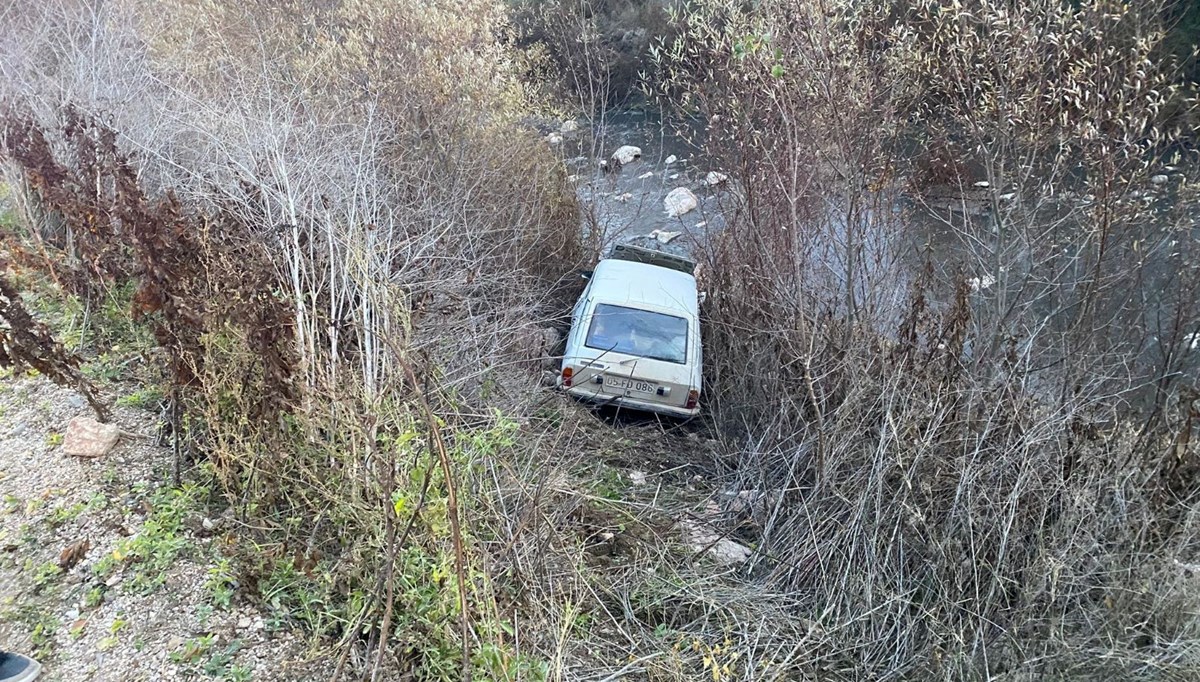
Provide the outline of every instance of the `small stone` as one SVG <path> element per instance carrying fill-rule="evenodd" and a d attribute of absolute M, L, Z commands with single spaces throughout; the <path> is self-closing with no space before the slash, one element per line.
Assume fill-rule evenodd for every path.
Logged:
<path fill-rule="evenodd" d="M 674 155 L 669 155 L 664 161 L 664 165 L 670 165 L 678 161 L 677 157 Z"/>
<path fill-rule="evenodd" d="M 76 394 L 68 397 L 66 401 L 69 407 L 74 410 L 80 410 L 87 406 L 86 400 L 81 396 Z"/>
<path fill-rule="evenodd" d="M 114 587 L 121 583 L 122 577 L 118 574 L 114 574 L 116 575 L 110 576 L 105 582 L 106 587 Z"/>
<path fill-rule="evenodd" d="M 727 182 L 728 176 L 722 173 L 714 171 L 711 171 L 707 173 L 705 180 L 705 184 L 711 186 L 715 186 Z"/>
<path fill-rule="evenodd" d="M 1161 185 L 1166 183 L 1169 179 L 1168 175 L 1162 174 L 1156 174 L 1150 178 L 1151 183 L 1155 185 Z"/>
<path fill-rule="evenodd" d="M 632 194 L 627 192 L 616 196 L 614 198 L 617 202 L 624 203 L 628 201 L 632 198 Z"/>
<path fill-rule="evenodd" d="M 753 550 L 742 544 L 720 535 L 707 525 L 688 520 L 680 520 L 679 526 L 683 539 L 694 552 L 700 552 L 705 551 L 720 564 L 731 565 L 746 562 L 753 554 Z"/>
<path fill-rule="evenodd" d="M 981 277 L 974 277 L 967 280 L 968 285 L 973 292 L 987 290 L 995 284 L 995 278 L 989 274 L 985 274 Z"/>
<path fill-rule="evenodd" d="M 974 186 L 980 188 L 986 188 L 990 187 L 990 183 L 987 181 L 979 181 L 974 183 Z"/>
<path fill-rule="evenodd" d="M 103 424 L 91 418 L 85 417 L 75 417 L 68 424 L 64 438 L 64 453 L 70 456 L 89 458 L 97 458 L 105 455 L 116 445 L 120 436 L 120 429 L 115 425 Z"/>
<path fill-rule="evenodd" d="M 560 129 L 560 133 L 567 134 L 578 132 L 579 127 L 578 123 L 574 120 L 567 120 L 562 122 Z"/>
<path fill-rule="evenodd" d="M 215 522 L 211 519 L 206 517 L 207 518 L 203 518 L 201 524 L 204 530 L 208 531 L 212 531 L 216 526 Z"/>
<path fill-rule="evenodd" d="M 638 470 L 634 470 L 629 473 L 630 480 L 633 486 L 640 486 L 646 484 L 647 480 L 647 473 Z"/>
<path fill-rule="evenodd" d="M 668 244 L 683 233 L 679 231 L 666 231 L 655 229 L 648 236 L 655 239 L 662 244 Z"/>
<path fill-rule="evenodd" d="M 550 133 L 545 137 L 546 142 L 552 145 L 557 145 L 562 144 L 563 140 L 563 136 L 558 133 Z"/>
<path fill-rule="evenodd" d="M 654 172 L 653 171 L 649 171 L 638 176 L 638 179 L 647 179 L 653 176 Z"/>
<path fill-rule="evenodd" d="M 240 618 L 237 622 L 237 628 L 242 630 L 249 629 L 253 625 L 253 621 L 249 616 Z"/>

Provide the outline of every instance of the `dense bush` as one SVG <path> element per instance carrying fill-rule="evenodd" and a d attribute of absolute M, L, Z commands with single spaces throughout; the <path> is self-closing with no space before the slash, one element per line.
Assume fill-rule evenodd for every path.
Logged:
<path fill-rule="evenodd" d="M 605 110 L 642 106 L 646 103 L 644 88 L 654 74 L 650 60 L 651 48 L 656 42 L 673 37 L 673 28 L 669 21 L 670 9 L 678 4 L 665 0 L 510 0 L 512 21 L 511 42 L 526 54 L 527 81 L 546 92 L 550 100 L 561 102 L 590 118 L 599 120 Z"/>
<path fill-rule="evenodd" d="M 111 288 L 134 286 L 133 314 L 151 328 L 167 359 L 177 448 L 208 461 L 238 513 L 258 530 L 241 559 L 245 581 L 318 634 L 345 643 L 359 666 L 411 671 L 421 679 L 461 679 L 472 668 L 491 680 L 539 676 L 506 637 L 478 542 L 481 496 L 458 497 L 511 442 L 512 420 L 484 406 L 490 390 L 525 394 L 537 379 L 524 369 L 544 351 L 531 345 L 540 323 L 558 313 L 564 273 L 574 271 L 580 257 L 574 200 L 549 152 L 515 122 L 526 111 L 508 53 L 493 40 L 504 13 L 491 2 L 243 5 L 182 1 L 169 3 L 111 3 L 93 13 L 72 1 L 19 9 L 4 36 L 5 157 L 24 220 L 3 236 L 16 268 L 54 281 L 69 295 L 96 302 Z M 275 585 L 289 571 L 305 577 Z"/>
<path fill-rule="evenodd" d="M 658 51 L 666 98 L 711 121 L 709 152 L 741 181 L 723 207 L 734 220 L 707 249 L 707 393 L 715 419 L 738 454 L 734 488 L 759 492 L 757 578 L 795 598 L 794 613 L 814 623 L 803 670 L 867 677 L 1118 676 L 1124 679 L 1194 675 L 1200 665 L 1195 608 L 1200 596 L 1187 569 L 1200 549 L 1195 529 L 1198 495 L 1186 334 L 1198 327 L 1196 254 L 1190 235 L 1195 187 L 1166 103 L 1185 101 L 1171 65 L 1152 60 L 1161 38 L 1155 7 L 1132 9 L 1113 3 L 956 3 L 954 12 L 933 1 L 895 9 L 890 3 L 718 2 L 695 3 L 676 40 Z M 953 197 L 949 211 L 933 200 L 937 192 Z"/>

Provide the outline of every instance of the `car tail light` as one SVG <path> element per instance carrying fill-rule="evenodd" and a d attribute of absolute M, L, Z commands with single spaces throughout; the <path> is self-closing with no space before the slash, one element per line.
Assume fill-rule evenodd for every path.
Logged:
<path fill-rule="evenodd" d="M 695 389 L 690 389 L 687 398 L 686 409 L 694 409 L 698 406 L 699 394 L 699 390 Z"/>
<path fill-rule="evenodd" d="M 572 367 L 564 367 L 562 370 L 562 385 L 565 387 L 570 388 L 572 385 L 573 376 L 574 372 Z"/>

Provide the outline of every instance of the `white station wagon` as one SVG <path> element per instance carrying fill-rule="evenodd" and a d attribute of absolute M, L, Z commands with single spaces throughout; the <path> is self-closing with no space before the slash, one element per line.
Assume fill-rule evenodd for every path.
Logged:
<path fill-rule="evenodd" d="M 694 263 L 678 256 L 618 243 L 588 277 L 589 283 L 573 310 L 571 330 L 568 337 L 558 385 L 572 395 L 590 401 L 681 417 L 693 417 L 699 410 L 702 370 L 702 353 Z"/>

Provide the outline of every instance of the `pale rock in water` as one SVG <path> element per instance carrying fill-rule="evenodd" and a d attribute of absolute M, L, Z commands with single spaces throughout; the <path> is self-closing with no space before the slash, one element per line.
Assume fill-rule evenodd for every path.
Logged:
<path fill-rule="evenodd" d="M 647 236 L 655 239 L 662 244 L 668 244 L 683 233 L 679 231 L 668 231 L 655 229 Z"/>
<path fill-rule="evenodd" d="M 679 159 L 674 155 L 669 155 L 664 161 L 664 165 L 668 166 L 674 163 Z"/>
<path fill-rule="evenodd" d="M 705 180 L 705 184 L 712 186 L 720 185 L 728 180 L 728 175 L 715 171 L 711 171 L 707 173 Z"/>
<path fill-rule="evenodd" d="M 579 128 L 578 123 L 574 120 L 567 120 L 561 123 L 560 132 L 563 134 L 569 134 L 577 132 Z"/>
<path fill-rule="evenodd" d="M 642 156 L 642 150 L 638 147 L 630 145 L 625 145 L 618 148 L 613 154 L 611 158 L 623 165 L 628 164 Z"/>
<path fill-rule="evenodd" d="M 69 423 L 64 435 L 63 448 L 66 455 L 89 458 L 97 458 L 105 455 L 116 445 L 120 436 L 120 429 L 115 425 L 104 424 L 87 417 L 74 417 Z"/>
<path fill-rule="evenodd" d="M 670 191 L 664 199 L 664 206 L 667 213 L 670 217 L 679 217 L 695 209 L 699 204 L 698 199 L 692 191 L 685 187 L 678 187 Z"/>
<path fill-rule="evenodd" d="M 981 277 L 970 278 L 967 282 L 973 292 L 977 292 L 982 290 L 986 290 L 995 284 L 995 278 L 988 274 L 986 274 Z"/>

